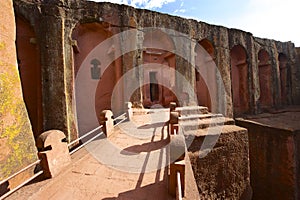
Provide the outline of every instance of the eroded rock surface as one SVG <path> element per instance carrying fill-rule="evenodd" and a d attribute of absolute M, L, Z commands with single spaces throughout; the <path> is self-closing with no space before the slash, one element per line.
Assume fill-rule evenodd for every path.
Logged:
<path fill-rule="evenodd" d="M 4 179 L 37 160 L 36 148 L 35 146 L 34 139 L 26 109 L 23 99 L 16 55 L 15 40 L 15 24 L 12 0 L 0 1 L 0 10 L 1 14 L 0 19 L 0 146 L 1 150 L 0 157 L 0 180 Z M 14 180 L 11 181 L 8 187 L 12 189 Z M 25 179 L 21 177 L 15 181 L 18 183 Z"/>

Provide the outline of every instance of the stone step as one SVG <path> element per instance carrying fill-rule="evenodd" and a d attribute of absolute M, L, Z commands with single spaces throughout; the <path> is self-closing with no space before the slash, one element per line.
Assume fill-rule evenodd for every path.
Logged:
<path fill-rule="evenodd" d="M 195 120 L 200 119 L 214 118 L 219 117 L 223 117 L 223 115 L 221 114 L 215 114 L 209 113 L 207 114 L 200 114 L 186 115 L 179 117 L 179 121 Z"/>
<path fill-rule="evenodd" d="M 216 127 L 218 126 L 209 128 L 211 129 L 203 128 L 205 129 L 192 130 L 188 130 L 184 132 L 186 139 L 191 138 L 194 140 L 198 138 L 204 137 L 208 135 L 216 135 L 221 133 L 222 134 L 229 134 L 237 132 L 242 131 L 247 133 L 247 130 L 244 128 L 234 125 L 222 125 L 224 126 Z"/>
<path fill-rule="evenodd" d="M 210 127 L 225 125 L 234 125 L 235 123 L 233 119 L 232 118 L 220 117 L 217 117 L 213 118 L 209 118 L 192 120 L 184 121 L 180 121 L 179 124 L 185 131 L 190 130 L 204 129 Z"/>
<path fill-rule="evenodd" d="M 208 114 L 208 108 L 203 106 L 187 106 L 183 107 L 177 107 L 175 110 L 179 112 L 180 116 L 189 115 L 204 114 Z"/>

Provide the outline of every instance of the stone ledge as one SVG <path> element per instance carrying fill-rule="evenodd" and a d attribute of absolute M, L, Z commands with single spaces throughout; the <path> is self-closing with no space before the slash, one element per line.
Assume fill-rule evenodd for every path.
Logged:
<path fill-rule="evenodd" d="M 189 152 L 188 154 L 190 158 L 201 199 L 251 199 L 252 194 L 250 184 L 249 164 L 248 153 L 248 137 L 246 129 L 232 125 L 226 125 L 221 127 L 221 134 L 218 139 L 216 144 L 210 153 L 209 153 L 203 158 L 199 157 L 200 153 L 199 150 L 204 140 L 205 132 L 207 130 L 198 130 L 194 139 L 190 147 L 188 148 Z"/>

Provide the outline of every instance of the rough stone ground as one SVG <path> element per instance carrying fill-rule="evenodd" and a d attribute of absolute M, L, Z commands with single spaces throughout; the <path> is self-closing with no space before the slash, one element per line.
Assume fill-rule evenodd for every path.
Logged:
<path fill-rule="evenodd" d="M 279 129 L 292 130 L 300 130 L 300 122 L 299 124 L 300 118 L 300 106 L 290 106 L 283 109 L 276 110 L 271 113 L 264 113 L 252 116 L 246 116 L 245 119 L 259 123 L 267 126 L 274 127 Z"/>
<path fill-rule="evenodd" d="M 21 199 L 27 199 L 36 200 L 41 199 L 45 200 L 88 199 L 96 199 L 111 200 L 115 199 L 126 200 L 138 200 L 149 199 L 162 200 L 173 199 L 169 196 L 167 187 L 168 181 L 168 170 L 165 166 L 167 158 L 167 148 L 163 148 L 168 140 L 167 136 L 166 127 L 164 124 L 167 118 L 166 113 L 162 109 L 150 115 L 137 115 L 134 121 L 131 125 L 127 123 L 115 130 L 115 133 L 107 140 L 103 138 L 95 140 L 91 144 L 72 155 L 72 164 L 64 171 L 55 178 L 34 183 L 26 186 L 16 192 L 6 199 L 8 200 Z M 113 167 L 103 164 L 103 162 L 110 163 Z M 124 126 L 129 133 L 124 133 Z M 143 173 L 146 169 L 147 173 Z M 154 171 L 149 170 L 154 169 Z"/>

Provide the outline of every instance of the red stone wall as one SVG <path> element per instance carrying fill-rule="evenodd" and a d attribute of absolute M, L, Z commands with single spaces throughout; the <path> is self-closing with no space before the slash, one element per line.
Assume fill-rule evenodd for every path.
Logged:
<path fill-rule="evenodd" d="M 273 103 L 272 84 L 272 69 L 271 67 L 269 54 L 264 50 L 261 50 L 258 54 L 258 59 L 259 61 L 258 66 L 259 82 L 260 90 L 260 94 L 259 103 L 260 109 L 267 109 L 272 107 Z"/>
<path fill-rule="evenodd" d="M 291 199 L 289 200 L 299 199 L 298 192 L 300 188 L 298 179 L 300 173 L 298 164 L 299 152 L 299 133 L 294 132 L 291 130 L 272 127 L 251 121 L 239 119 L 235 121 L 237 125 L 247 128 L 249 137 L 250 173 L 251 185 L 253 189 L 253 199 L 259 200 L 272 199 Z"/>
<path fill-rule="evenodd" d="M 193 169 L 195 179 L 197 183 L 200 199 L 223 199 L 246 200 L 251 199 L 251 190 L 249 177 L 248 146 L 248 138 L 246 129 L 232 125 L 226 125 L 221 128 L 222 130 L 221 134 L 212 150 L 203 158 L 200 157 L 200 148 L 204 140 L 214 141 L 216 135 L 206 135 L 208 130 L 206 129 L 195 131 L 191 137 L 195 137 L 192 143 L 188 148 L 188 154 L 190 158 Z M 187 138 L 192 135 L 186 135 Z"/>
<path fill-rule="evenodd" d="M 17 56 L 20 74 L 21 81 L 24 100 L 25 101 L 32 127 L 36 139 L 42 132 L 43 130 L 43 124 L 42 101 L 42 93 L 41 88 L 42 84 L 41 79 L 40 53 L 37 38 L 35 33 L 33 29 L 28 22 L 19 17 L 16 17 L 17 35 L 16 41 L 17 47 Z"/>
<path fill-rule="evenodd" d="M 288 86 L 289 79 L 288 74 L 289 69 L 288 68 L 288 60 L 286 55 L 281 53 L 280 53 L 278 57 L 279 64 L 280 80 L 280 90 L 281 94 L 280 97 L 281 103 L 282 105 L 286 105 L 288 102 L 288 97 L 287 97 L 289 89 Z"/>
<path fill-rule="evenodd" d="M 216 98 L 210 94 L 208 98 L 204 84 L 195 85 L 195 72 L 189 65 L 195 58 L 188 60 L 176 56 L 167 62 L 175 66 L 176 71 L 180 72 L 196 88 L 200 88 L 197 92 L 200 99 L 205 99 L 201 104 L 214 104 L 206 99 L 214 99 L 220 104 L 221 112 L 227 116 L 232 116 L 234 111 L 236 115 L 250 112 L 255 113 L 259 112 L 260 96 L 260 84 L 258 64 L 258 51 L 264 49 L 270 53 L 270 62 L 272 77 L 270 89 L 273 99 L 262 99 L 269 104 L 273 101 L 272 109 L 281 104 L 280 79 L 278 53 L 285 53 L 288 57 L 288 62 L 292 75 L 291 85 L 288 85 L 287 96 L 288 103 L 299 104 L 299 74 L 295 61 L 295 48 L 291 42 L 279 42 L 255 37 L 250 33 L 235 29 L 212 25 L 202 22 L 175 17 L 155 12 L 137 9 L 127 6 L 108 3 L 98 3 L 87 1 L 44 1 L 34 0 L 28 1 L 14 0 L 16 11 L 32 24 L 39 39 L 41 52 L 42 86 L 43 95 L 48 97 L 43 99 L 44 125 L 46 129 L 54 128 L 62 130 L 67 134 L 77 135 L 72 128 L 76 126 L 76 104 L 73 90 L 77 71 L 83 58 L 77 51 L 81 51 L 96 41 L 96 34 L 89 38 L 84 36 L 76 42 L 79 48 L 73 52 L 72 47 L 76 46 L 72 38 L 72 31 L 77 24 L 100 24 L 114 35 L 123 31 L 137 28 L 150 27 L 158 27 L 175 30 L 186 34 L 195 41 L 208 40 L 213 45 L 209 47 L 209 51 L 214 50 L 214 59 L 221 74 L 221 78 L 217 77 Z M 102 77 L 109 82 L 109 87 L 99 85 L 104 91 L 97 90 L 102 97 L 97 110 L 108 107 L 111 82 L 115 82 L 120 77 L 128 71 L 144 63 L 143 56 L 144 51 L 140 49 L 131 52 L 127 52 L 113 63 L 115 70 L 109 80 Z M 230 52 L 236 45 L 245 50 L 242 60 L 236 59 L 237 63 L 233 63 L 235 57 L 231 57 Z M 184 43 L 175 50 L 183 50 L 187 58 L 195 56 L 192 44 Z M 133 101 L 142 104 L 144 94 L 141 88 L 132 96 Z M 132 78 L 143 85 L 142 72 L 137 72 L 136 76 L 128 78 L 127 83 Z M 133 39 L 132 45 L 142 46 L 143 39 L 140 35 Z M 219 83 L 223 82 L 226 93 L 221 95 Z M 185 90 L 180 83 L 175 83 L 176 89 L 181 92 Z M 180 37 L 170 36 L 173 41 L 180 41 Z M 153 45 L 166 44 L 158 40 Z M 97 27 L 89 27 L 96 33 Z M 35 5 L 31 2 L 41 3 Z M 41 4 L 42 9 L 37 6 Z M 61 108 L 58 112 L 57 107 Z"/>
<path fill-rule="evenodd" d="M 144 35 L 143 46 L 144 49 L 143 54 L 143 92 L 143 105 L 146 107 L 150 107 L 154 105 L 160 105 L 165 107 L 169 106 L 170 102 L 176 101 L 176 98 L 171 90 L 175 91 L 174 90 L 175 86 L 175 54 L 171 52 L 175 50 L 174 44 L 171 38 L 166 34 L 160 31 L 153 31 L 151 30 Z M 151 89 L 151 84 L 155 85 L 155 83 L 151 82 L 150 73 L 155 73 L 157 92 Z M 156 96 L 154 99 L 150 97 L 155 96 L 156 92 Z"/>
<path fill-rule="evenodd" d="M 195 62 L 195 66 L 202 68 L 202 70 L 196 70 L 195 80 L 196 80 L 195 84 L 196 90 L 197 95 L 198 105 L 208 107 L 209 111 L 211 111 L 213 101 L 216 101 L 217 96 L 216 91 L 217 90 L 216 75 L 215 69 L 211 67 L 210 62 L 214 62 L 215 55 L 214 54 L 214 48 L 210 41 L 206 39 L 204 39 L 199 42 L 199 45 L 196 45 L 195 51 L 196 55 Z M 203 56 L 201 56 L 200 56 L 203 50 L 206 51 Z M 211 91 L 209 91 L 208 86 L 209 84 L 210 86 Z M 203 63 L 203 58 L 204 57 L 204 61 Z"/>
<path fill-rule="evenodd" d="M 250 100 L 249 91 L 249 86 L 251 83 L 249 80 L 249 76 L 250 76 L 248 67 L 249 67 L 248 63 L 247 62 L 247 54 L 244 48 L 240 45 L 237 45 L 232 48 L 230 52 L 231 64 L 231 77 L 232 89 L 233 109 L 235 116 L 237 116 L 244 113 L 249 112 L 249 104 Z"/>
<path fill-rule="evenodd" d="M 22 93 L 16 55 L 15 40 L 15 36 L 16 36 L 14 15 L 12 1 L 8 0 L 0 1 L 0 82 L 0 161 L 0 180 L 2 180 L 37 160 L 36 150 L 32 131 L 24 102 L 22 97 Z M 22 182 L 27 175 L 34 173 L 31 171 L 26 175 L 22 174 L 22 176 L 8 182 L 8 186 L 11 190 L 16 184 Z"/>
<path fill-rule="evenodd" d="M 112 110 L 112 95 L 115 85 L 119 79 L 122 72 L 120 72 L 121 66 L 120 58 L 115 59 L 109 66 L 104 66 L 105 60 L 97 60 L 100 71 L 99 77 L 95 79 L 92 77 L 91 68 L 93 67 L 92 60 L 99 59 L 97 56 L 92 58 L 88 57 L 92 50 L 97 49 L 97 46 L 102 44 L 107 39 L 112 36 L 112 32 L 108 31 L 107 27 L 105 27 L 100 23 L 86 23 L 84 24 L 78 24 L 76 28 L 73 31 L 72 38 L 76 45 L 73 50 L 75 77 L 75 88 L 77 105 L 77 114 L 79 125 L 79 129 L 81 133 L 84 133 L 95 127 L 100 125 L 98 123 L 101 111 L 106 110 Z M 97 54 L 103 54 L 108 57 L 113 56 L 115 50 L 113 44 L 109 46 L 103 47 L 103 49 L 98 49 Z M 120 107 L 120 99 L 116 106 Z M 85 62 L 85 59 L 90 59 Z M 94 91 L 90 88 L 96 89 Z M 85 92 L 85 95 L 81 92 Z M 88 101 L 91 103 L 86 103 Z M 113 108 L 117 110 L 116 107 Z"/>

